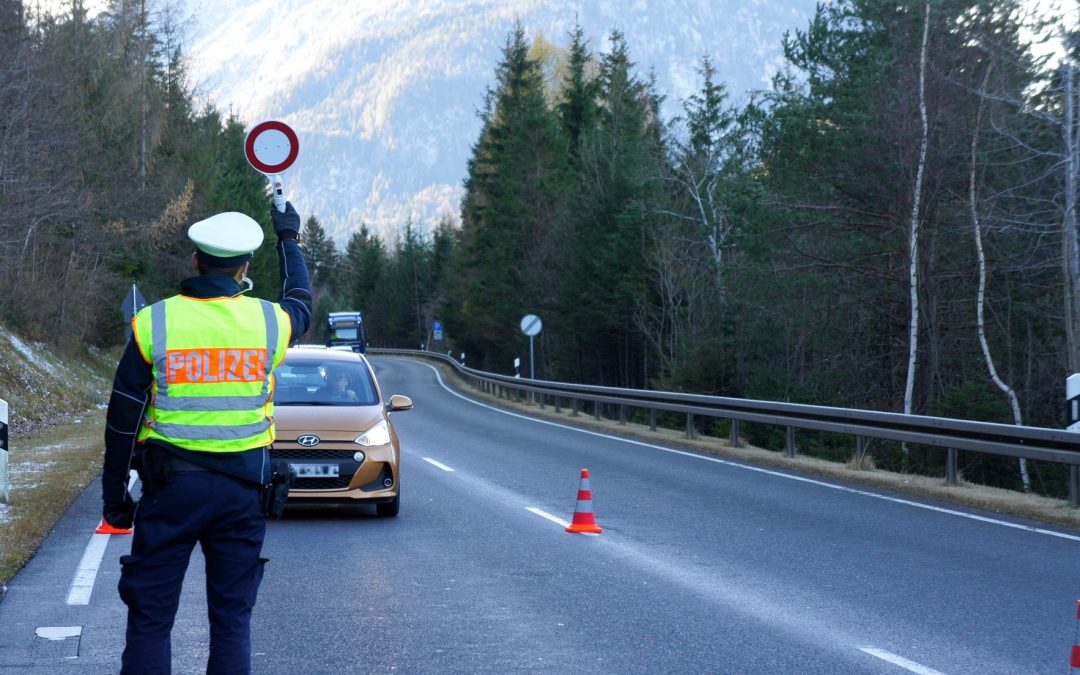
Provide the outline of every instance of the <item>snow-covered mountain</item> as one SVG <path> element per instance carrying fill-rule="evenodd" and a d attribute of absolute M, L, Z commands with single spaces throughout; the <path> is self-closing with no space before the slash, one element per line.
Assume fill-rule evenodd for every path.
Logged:
<path fill-rule="evenodd" d="M 190 46 L 191 74 L 200 94 L 221 108 L 234 111 L 248 126 L 265 119 L 280 119 L 292 125 L 300 137 L 300 158 L 285 176 L 287 190 L 304 214 L 314 213 L 340 245 L 363 222 L 385 234 L 410 219 L 424 229 L 446 214 L 457 215 L 469 151 L 481 127 L 477 113 L 515 20 L 520 20 L 530 39 L 538 35 L 564 48 L 576 20 L 581 24 L 594 52 L 603 53 L 612 28 L 622 32 L 642 77 L 654 71 L 659 91 L 667 95 L 665 114 L 670 118 L 700 83 L 696 71 L 700 57 L 708 54 L 736 101 L 751 89 L 764 87 L 780 64 L 780 39 L 785 31 L 805 27 L 813 11 L 815 0 L 194 0 L 195 27 Z"/>

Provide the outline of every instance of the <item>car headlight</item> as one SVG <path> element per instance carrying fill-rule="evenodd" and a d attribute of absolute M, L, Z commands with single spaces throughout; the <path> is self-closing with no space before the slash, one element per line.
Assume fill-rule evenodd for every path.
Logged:
<path fill-rule="evenodd" d="M 355 443 L 365 446 L 372 446 L 385 445 L 390 443 L 390 437 L 389 428 L 386 420 L 381 420 L 376 424 L 354 440 Z"/>

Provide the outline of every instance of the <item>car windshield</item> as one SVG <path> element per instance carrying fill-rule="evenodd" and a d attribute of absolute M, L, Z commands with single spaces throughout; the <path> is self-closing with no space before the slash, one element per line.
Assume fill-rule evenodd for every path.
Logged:
<path fill-rule="evenodd" d="M 341 406 L 374 405 L 379 404 L 374 384 L 366 366 L 360 361 L 337 361 L 299 360 L 291 361 L 287 360 L 274 371 L 276 387 L 274 401 L 276 405 L 322 405 Z"/>
<path fill-rule="evenodd" d="M 354 327 L 352 328 L 336 328 L 334 331 L 334 339 L 341 340 L 353 340 L 357 339 L 358 333 L 358 329 Z"/>

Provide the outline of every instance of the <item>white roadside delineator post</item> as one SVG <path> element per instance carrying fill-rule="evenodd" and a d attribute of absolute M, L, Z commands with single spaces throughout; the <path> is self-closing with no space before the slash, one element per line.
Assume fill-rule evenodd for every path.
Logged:
<path fill-rule="evenodd" d="M 9 462 L 8 425 L 8 403 L 0 398 L 0 503 L 9 504 L 10 494 L 8 466 Z"/>
<path fill-rule="evenodd" d="M 1080 431 L 1080 374 L 1072 374 L 1066 380 L 1066 397 L 1067 431 Z M 1073 464 L 1069 464 L 1069 479 L 1068 484 L 1070 505 L 1075 508 L 1080 506 L 1080 466 Z"/>

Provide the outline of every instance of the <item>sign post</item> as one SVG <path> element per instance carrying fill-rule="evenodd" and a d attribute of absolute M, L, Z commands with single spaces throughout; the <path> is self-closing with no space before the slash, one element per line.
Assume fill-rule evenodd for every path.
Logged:
<path fill-rule="evenodd" d="M 133 282 L 130 292 L 126 294 L 124 301 L 122 303 L 121 308 L 126 324 L 126 336 L 129 341 L 132 336 L 131 322 L 134 317 L 147 303 Z"/>
<path fill-rule="evenodd" d="M 255 125 L 246 136 L 244 147 L 246 159 L 253 168 L 267 176 L 271 183 L 274 203 L 279 212 L 284 212 L 286 200 L 280 174 L 290 167 L 296 160 L 299 150 L 298 137 L 291 127 L 280 121 L 268 120 Z"/>
<path fill-rule="evenodd" d="M 8 403 L 0 398 L 0 503 L 9 504 L 10 494 L 10 489 L 8 468 L 9 464 L 8 423 Z"/>
<path fill-rule="evenodd" d="M 529 337 L 530 351 L 530 379 L 535 379 L 534 356 L 534 337 L 539 334 L 542 328 L 542 320 L 536 315 L 532 314 L 528 314 L 521 319 L 520 326 L 521 332 Z"/>

